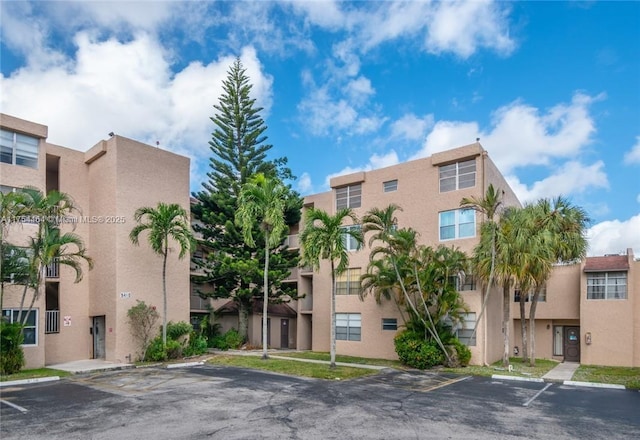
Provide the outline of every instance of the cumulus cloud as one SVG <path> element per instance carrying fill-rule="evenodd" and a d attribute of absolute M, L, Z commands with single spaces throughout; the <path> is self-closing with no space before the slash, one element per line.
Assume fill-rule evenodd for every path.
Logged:
<path fill-rule="evenodd" d="M 636 257 L 640 256 L 640 225 L 640 213 L 626 220 L 610 220 L 601 222 L 596 224 L 588 230 L 589 249 L 587 253 L 591 256 L 595 256 L 616 253 L 626 253 L 626 248 L 632 248 Z"/>
<path fill-rule="evenodd" d="M 604 170 L 604 164 L 601 160 L 589 165 L 585 165 L 576 161 L 570 161 L 565 163 L 548 177 L 534 183 L 530 188 L 520 182 L 517 176 L 511 175 L 505 177 L 507 181 L 522 203 L 532 202 L 538 199 L 553 197 L 560 195 L 579 194 L 594 188 L 608 188 L 609 184 L 607 176 Z"/>
<path fill-rule="evenodd" d="M 640 136 L 637 136 L 635 145 L 631 148 L 631 150 L 626 153 L 624 157 L 624 162 L 627 164 L 640 164 Z"/>
<path fill-rule="evenodd" d="M 304 171 L 297 181 L 297 191 L 304 195 L 309 194 L 313 192 L 313 188 L 310 174 Z"/>
<path fill-rule="evenodd" d="M 202 181 L 205 170 L 198 162 L 205 163 L 209 154 L 208 143 L 212 129 L 209 117 L 216 111 L 212 108 L 222 92 L 221 85 L 235 56 L 227 55 L 205 65 L 197 61 L 172 74 L 170 56 L 154 36 L 143 33 L 136 34 L 130 41 L 122 42 L 114 38 L 100 41 L 84 31 L 76 35 L 75 42 L 77 50 L 74 58 L 67 58 L 57 66 L 42 72 L 39 67 L 28 65 L 6 77 L 0 77 L 0 87 L 3 91 L 0 102 L 3 112 L 51 126 L 48 141 L 83 151 L 91 147 L 111 131 L 152 144 L 159 140 L 161 147 L 190 156 L 197 181 Z M 253 85 L 252 94 L 267 115 L 271 106 L 273 78 L 265 73 L 254 48 L 246 46 L 240 56 Z M 56 103 L 54 105 L 33 105 L 34 102 Z"/>
<path fill-rule="evenodd" d="M 570 103 L 560 103 L 544 111 L 518 100 L 502 107 L 493 112 L 490 126 L 484 129 L 480 128 L 477 122 L 453 121 L 438 121 L 428 135 L 422 149 L 413 158 L 423 157 L 458 146 L 473 143 L 478 136 L 489 152 L 497 166 L 506 174 L 518 167 L 534 165 L 548 165 L 554 158 L 573 158 L 589 144 L 595 131 L 595 124 L 588 108 L 595 100 L 604 99 L 603 94 L 593 97 L 580 93 L 575 93 Z"/>
<path fill-rule="evenodd" d="M 434 118 L 433 114 L 429 114 L 419 117 L 412 113 L 407 113 L 397 120 L 391 123 L 391 137 L 403 139 L 411 141 L 420 141 L 424 139 L 428 130 L 434 125 Z"/>

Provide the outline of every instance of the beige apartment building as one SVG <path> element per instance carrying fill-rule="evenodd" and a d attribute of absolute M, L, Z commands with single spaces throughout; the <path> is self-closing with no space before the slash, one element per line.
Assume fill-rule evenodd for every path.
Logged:
<path fill-rule="evenodd" d="M 454 246 L 470 255 L 479 239 L 482 214 L 471 210 L 460 210 L 460 201 L 465 197 L 483 197 L 489 184 L 502 191 L 505 206 L 520 206 L 519 201 L 481 145 L 476 143 L 378 170 L 359 172 L 331 179 L 331 191 L 305 197 L 304 209 L 315 206 L 331 214 L 344 207 L 351 207 L 360 219 L 371 207 L 384 208 L 393 202 L 403 209 L 397 213 L 398 227 L 411 227 L 419 232 L 422 244 L 435 247 L 439 245 Z M 580 264 L 556 267 L 548 283 L 544 297 L 538 306 L 536 318 L 536 357 L 603 365 L 640 366 L 640 270 L 640 261 L 635 261 L 630 249 L 627 255 L 588 258 Z M 350 243 L 350 268 L 338 280 L 336 307 L 337 349 L 338 354 L 396 359 L 393 339 L 402 324 L 401 316 L 391 300 L 378 305 L 373 297 L 359 298 L 359 277 L 367 270 L 370 248 L 356 249 L 355 243 Z M 304 298 L 297 302 L 297 348 L 329 352 L 331 279 L 328 261 L 323 261 L 319 271 L 297 268 L 291 278 Z M 502 288 L 494 288 L 490 295 L 487 308 L 478 325 L 476 338 L 470 341 L 473 326 L 480 311 L 484 293 L 480 283 L 471 278 L 458 288 L 469 309 L 457 336 L 471 348 L 473 364 L 493 363 L 502 357 Z M 513 290 L 512 297 L 510 333 L 512 354 L 520 349 L 519 292 Z M 291 235 L 290 241 L 295 242 L 298 235 Z"/>
<path fill-rule="evenodd" d="M 45 280 L 25 330 L 24 352 L 28 368 L 84 359 L 98 358 L 116 362 L 134 361 L 138 356 L 138 344 L 132 339 L 126 313 L 139 300 L 156 307 L 162 316 L 162 260 L 146 244 L 146 232 L 141 237 L 140 247 L 130 244 L 129 233 L 134 226 L 133 213 L 141 206 L 155 207 L 159 202 L 177 203 L 189 210 L 189 159 L 112 133 L 84 153 L 47 142 L 48 126 L 1 114 L 0 119 L 1 136 L 0 151 L 0 184 L 3 192 L 18 190 L 26 186 L 36 187 L 44 191 L 58 190 L 71 196 L 81 211 L 71 216 L 68 224 L 62 224 L 63 232 L 72 231 L 82 238 L 95 265 L 91 271 L 83 264 L 84 278 L 76 285 L 74 272 L 64 265 L 47 267 Z M 168 299 L 168 320 L 186 322 L 189 318 L 189 304 L 186 299 L 189 291 L 189 261 L 176 258 L 167 267 Z M 22 291 L 22 286 L 8 285 L 5 294 L 2 314 L 5 319 L 16 319 Z M 35 232 L 36 224 L 9 224 L 8 242 L 23 246 L 28 236 Z"/>

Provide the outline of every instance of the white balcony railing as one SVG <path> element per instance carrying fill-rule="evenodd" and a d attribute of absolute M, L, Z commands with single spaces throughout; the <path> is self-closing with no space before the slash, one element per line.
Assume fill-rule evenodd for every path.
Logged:
<path fill-rule="evenodd" d="M 59 278 L 59 263 L 58 261 L 54 261 L 54 262 L 46 266 L 46 278 Z"/>
<path fill-rule="evenodd" d="M 59 333 L 59 320 L 60 312 L 57 310 L 47 310 L 46 312 L 45 333 L 49 334 L 52 333 Z"/>
<path fill-rule="evenodd" d="M 299 248 L 299 235 L 297 234 L 293 234 L 288 236 L 285 240 L 284 245 L 290 248 Z"/>

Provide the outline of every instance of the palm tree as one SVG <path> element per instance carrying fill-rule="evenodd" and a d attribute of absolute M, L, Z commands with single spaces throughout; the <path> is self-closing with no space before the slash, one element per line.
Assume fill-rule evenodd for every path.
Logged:
<path fill-rule="evenodd" d="M 41 228 L 42 235 L 30 238 L 30 275 L 28 283 L 34 290 L 34 294 L 21 322 L 24 326 L 38 296 L 43 274 L 46 267 L 54 263 L 72 268 L 75 272 L 74 284 L 80 282 L 83 278 L 82 262 L 88 263 L 89 270 L 93 268 L 93 259 L 86 254 L 86 248 L 81 237 L 76 234 L 68 232 L 63 234 L 60 229 L 44 221 Z M 21 317 L 25 299 L 24 294 L 20 306 L 19 321 Z"/>
<path fill-rule="evenodd" d="M 543 199 L 532 205 L 525 207 L 525 215 L 528 221 L 530 236 L 534 242 L 530 249 L 537 250 L 538 263 L 531 266 L 530 275 L 535 281 L 536 288 L 531 303 L 529 316 L 530 350 L 530 360 L 531 366 L 535 366 L 535 317 L 537 305 L 541 291 L 551 274 L 552 264 L 560 262 L 569 263 L 581 260 L 586 256 L 588 245 L 586 237 L 586 231 L 590 220 L 585 210 L 570 203 L 567 199 L 560 196 L 553 200 Z"/>
<path fill-rule="evenodd" d="M 486 273 L 476 270 L 478 276 L 485 281 L 485 293 L 480 312 L 476 320 L 472 334 L 471 339 L 475 337 L 477 330 L 478 324 L 482 318 L 488 302 L 490 292 L 494 281 L 496 258 L 496 234 L 497 224 L 495 221 L 495 217 L 499 212 L 503 204 L 502 199 L 503 191 L 494 188 L 493 184 L 489 184 L 484 197 L 480 199 L 475 197 L 463 198 L 460 203 L 461 208 L 472 209 L 483 214 L 481 229 L 481 239 L 488 240 L 489 244 L 491 258 L 489 267 Z"/>
<path fill-rule="evenodd" d="M 21 260 L 18 258 L 10 258 L 16 254 L 17 248 L 9 248 L 5 241 L 11 224 L 25 214 L 25 206 L 26 196 L 21 192 L 12 192 L 4 193 L 0 192 L 0 272 L 2 276 L 0 287 L 0 309 L 2 309 L 6 277 L 14 273 L 18 267 L 13 267 Z M 4 266 L 11 265 L 11 268 Z"/>
<path fill-rule="evenodd" d="M 264 174 L 260 173 L 255 176 L 242 187 L 238 200 L 239 209 L 236 213 L 236 222 L 242 229 L 245 243 L 249 246 L 254 246 L 253 229 L 257 221 L 264 235 L 265 245 L 265 251 L 263 299 L 262 340 L 263 350 L 262 359 L 268 359 L 267 346 L 267 319 L 269 296 L 268 277 L 270 249 L 281 243 L 283 233 L 288 229 L 284 219 L 288 189 L 276 178 L 267 178 Z"/>
<path fill-rule="evenodd" d="M 176 241 L 180 247 L 178 258 L 181 259 L 188 254 L 192 246 L 193 239 L 187 211 L 178 204 L 167 204 L 160 202 L 156 208 L 142 207 L 135 211 L 134 218 L 137 224 L 130 232 L 129 237 L 134 245 L 139 245 L 139 236 L 143 231 L 148 230 L 148 240 L 152 250 L 163 257 L 162 274 L 163 296 L 163 318 L 162 337 L 163 345 L 166 345 L 167 309 L 166 270 L 168 255 L 171 250 L 169 246 L 171 240 Z"/>
<path fill-rule="evenodd" d="M 343 222 L 349 218 L 355 225 L 359 220 L 350 208 L 341 209 L 333 216 L 320 209 L 310 208 L 305 214 L 304 229 L 300 236 L 302 248 L 302 264 L 312 266 L 315 270 L 319 269 L 321 258 L 330 261 L 332 287 L 331 298 L 330 368 L 335 368 L 336 344 L 335 304 L 336 298 L 336 275 L 343 274 L 348 267 L 349 259 L 345 238 L 351 237 L 360 245 L 363 241 L 362 231 L 358 228 L 343 228 Z"/>

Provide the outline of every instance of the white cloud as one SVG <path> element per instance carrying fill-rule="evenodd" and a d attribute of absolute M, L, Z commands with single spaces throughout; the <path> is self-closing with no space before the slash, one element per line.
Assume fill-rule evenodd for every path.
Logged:
<path fill-rule="evenodd" d="M 609 188 L 607 176 L 603 169 L 605 164 L 601 161 L 588 166 L 575 161 L 569 161 L 564 164 L 552 174 L 542 180 L 535 182 L 530 189 L 525 185 L 521 183 L 517 177 L 512 175 L 506 177 L 507 181 L 516 194 L 519 200 L 524 203 L 531 202 L 541 198 L 551 198 L 560 195 L 579 194 L 593 188 Z"/>
<path fill-rule="evenodd" d="M 348 82 L 345 88 L 346 94 L 350 97 L 351 101 L 358 103 L 364 103 L 370 97 L 375 94 L 375 91 L 371 84 L 371 82 L 367 77 L 360 76 L 355 79 Z"/>
<path fill-rule="evenodd" d="M 194 61 L 172 76 L 170 56 L 153 36 L 143 33 L 136 34 L 131 40 L 124 43 L 113 38 L 100 42 L 87 33 L 81 32 L 75 38 L 77 50 L 75 59 L 69 58 L 44 72 L 37 66 L 28 65 L 6 77 L 0 77 L 0 105 L 3 112 L 50 126 L 49 142 L 84 151 L 112 132 L 152 144 L 159 140 L 161 147 L 192 157 L 192 176 L 197 178 L 194 183 L 201 182 L 207 170 L 197 164 L 205 163 L 210 154 L 207 144 L 213 127 L 209 118 L 215 111 L 212 106 L 217 103 L 222 90 L 222 81 L 235 57 L 224 56 L 206 65 Z M 266 75 L 254 49 L 248 46 L 241 52 L 241 59 L 253 86 L 252 95 L 260 106 L 266 108 L 262 115 L 268 114 L 272 101 L 272 77 Z M 52 103 L 48 105 L 33 105 L 38 102 Z"/>
<path fill-rule="evenodd" d="M 589 112 L 589 105 L 604 96 L 591 97 L 580 93 L 575 93 L 570 104 L 557 104 L 545 112 L 519 101 L 513 102 L 496 110 L 492 116 L 491 126 L 483 130 L 479 126 L 477 122 L 449 121 L 438 121 L 428 135 L 423 147 L 413 158 L 423 157 L 455 147 L 473 143 L 478 136 L 500 170 L 506 174 L 518 167 L 534 165 L 548 165 L 552 159 L 573 158 L 591 142 L 591 138 L 595 131 L 595 124 Z"/>
<path fill-rule="evenodd" d="M 434 118 L 433 114 L 429 114 L 419 117 L 412 113 L 407 113 L 391 124 L 391 138 L 398 138 L 413 141 L 423 140 L 426 136 L 427 130 L 434 126 Z"/>
<path fill-rule="evenodd" d="M 313 188 L 310 174 L 306 172 L 305 172 L 298 178 L 297 185 L 297 191 L 304 195 L 312 193 Z"/>
<path fill-rule="evenodd" d="M 594 256 L 625 252 L 627 248 L 632 248 L 636 257 L 640 257 L 640 217 L 640 213 L 626 220 L 610 220 L 601 222 L 595 225 L 588 230 L 589 249 L 588 254 Z"/>
<path fill-rule="evenodd" d="M 631 150 L 626 153 L 624 157 L 624 162 L 627 164 L 640 164 L 640 136 L 637 136 L 635 145 L 631 148 Z"/>

